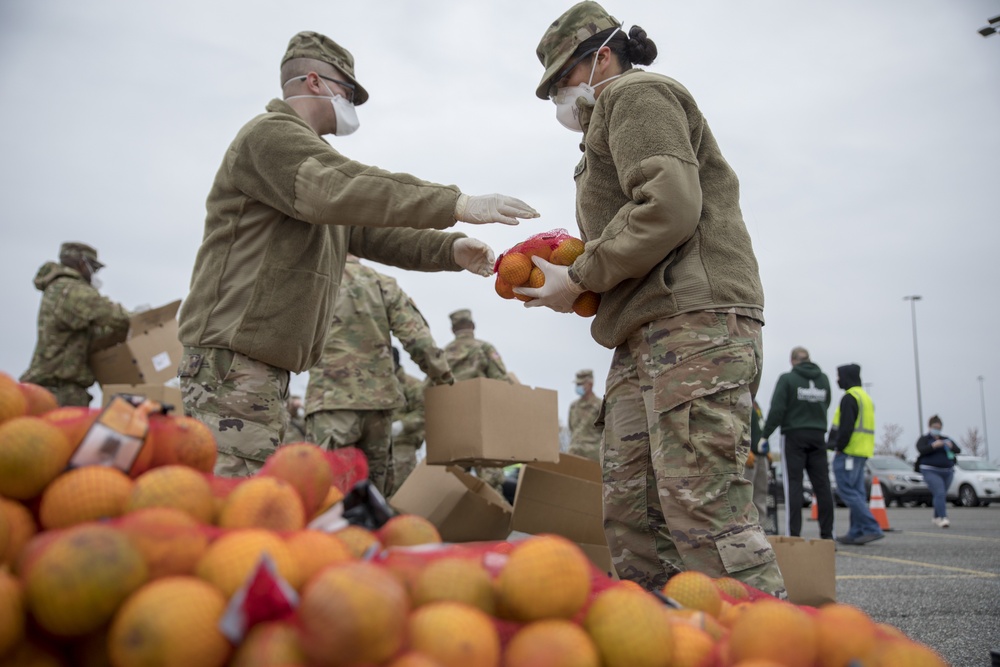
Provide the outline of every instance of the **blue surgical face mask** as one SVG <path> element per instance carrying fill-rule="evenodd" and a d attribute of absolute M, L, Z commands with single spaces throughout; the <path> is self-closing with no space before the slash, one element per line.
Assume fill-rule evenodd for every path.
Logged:
<path fill-rule="evenodd" d="M 940 436 L 941 434 L 941 429 L 939 428 L 930 428 L 929 430 L 929 434 L 935 436 Z"/>
<path fill-rule="evenodd" d="M 585 387 L 582 385 L 578 385 L 575 387 L 575 391 L 578 396 L 584 396 L 586 392 Z"/>

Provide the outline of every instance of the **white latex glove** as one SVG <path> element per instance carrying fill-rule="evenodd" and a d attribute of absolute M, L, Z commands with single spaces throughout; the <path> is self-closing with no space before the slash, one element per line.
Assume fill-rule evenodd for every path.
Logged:
<path fill-rule="evenodd" d="M 453 245 L 453 260 L 464 269 L 472 273 L 487 277 L 492 276 L 495 256 L 491 248 L 483 242 L 472 238 L 460 238 Z"/>
<path fill-rule="evenodd" d="M 478 196 L 471 196 L 461 193 L 456 204 L 455 215 L 456 220 L 474 224 L 484 224 L 497 222 L 509 225 L 519 225 L 517 218 L 527 219 L 540 217 L 538 212 L 521 200 L 500 194 L 494 194 Z"/>
<path fill-rule="evenodd" d="M 400 420 L 396 420 L 391 423 L 391 436 L 396 437 L 403 433 L 403 424 Z"/>
<path fill-rule="evenodd" d="M 546 306 L 558 312 L 571 312 L 576 297 L 585 290 L 582 286 L 573 282 L 568 273 L 569 267 L 553 264 L 537 256 L 532 256 L 532 262 L 543 272 L 545 279 L 544 284 L 541 288 L 517 287 L 512 290 L 517 294 L 533 297 L 531 301 L 524 302 L 526 307 L 537 307 Z"/>

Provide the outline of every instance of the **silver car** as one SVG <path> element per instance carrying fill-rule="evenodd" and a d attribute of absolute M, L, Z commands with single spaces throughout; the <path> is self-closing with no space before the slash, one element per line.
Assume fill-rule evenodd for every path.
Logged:
<path fill-rule="evenodd" d="M 932 502 L 932 495 L 921 473 L 915 472 L 912 464 L 894 456 L 876 455 L 868 459 L 865 470 L 865 485 L 867 495 L 870 499 L 872 481 L 873 477 L 877 477 L 882 490 L 885 504 L 887 508 L 894 502 L 900 506 L 909 503 L 922 504 L 930 506 Z M 830 477 L 835 501 L 838 506 L 846 506 L 837 491 L 836 484 L 831 465 Z"/>
<path fill-rule="evenodd" d="M 973 507 L 980 506 L 988 506 L 993 500 L 1000 501 L 1000 467 L 980 457 L 957 455 L 953 480 L 947 492 L 947 498 L 957 506 Z"/>

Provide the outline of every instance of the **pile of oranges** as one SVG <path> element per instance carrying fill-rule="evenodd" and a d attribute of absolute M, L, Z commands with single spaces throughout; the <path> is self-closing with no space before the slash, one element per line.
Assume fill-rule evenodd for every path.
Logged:
<path fill-rule="evenodd" d="M 849 606 L 833 604 L 814 610 L 767 598 L 733 579 L 714 579 L 694 571 L 675 575 L 655 597 L 632 582 L 614 582 L 592 565 L 578 545 L 552 534 L 516 541 L 445 546 L 432 522 L 415 515 L 396 515 L 376 531 L 353 525 L 330 534 L 306 526 L 343 498 L 321 448 L 306 442 L 281 447 L 256 476 L 224 486 L 205 469 L 215 456 L 212 434 L 178 416 L 150 431 L 153 450 L 143 468 L 124 473 L 109 467 L 87 466 L 65 471 L 66 463 L 98 411 L 54 407 L 44 394 L 0 373 L 0 665 L 134 665 L 336 667 L 356 665 L 403 667 L 693 667 L 764 666 L 811 667 L 912 665 L 938 667 L 945 664 L 934 652 Z M 265 556 L 273 570 L 294 594 L 287 614 L 273 614 L 234 637 L 229 624 L 220 623 Z M 663 595 L 681 605 L 678 609 L 662 604 Z"/>
<path fill-rule="evenodd" d="M 557 265 L 569 266 L 584 252 L 585 244 L 581 239 L 565 235 L 552 237 L 551 243 L 544 238 L 539 238 L 536 242 L 520 244 L 502 255 L 498 263 L 495 287 L 497 294 L 505 299 L 516 299 L 529 302 L 532 298 L 513 292 L 514 287 L 538 288 L 544 285 L 544 274 L 532 261 L 533 255 Z M 574 313 L 584 317 L 591 317 L 596 314 L 600 303 L 600 295 L 591 291 L 585 291 L 578 296 L 573 305 Z"/>

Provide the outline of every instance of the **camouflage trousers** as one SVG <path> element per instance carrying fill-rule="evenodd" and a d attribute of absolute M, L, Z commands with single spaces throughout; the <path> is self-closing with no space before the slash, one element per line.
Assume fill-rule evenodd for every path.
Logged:
<path fill-rule="evenodd" d="M 185 346 L 178 374 L 182 393 L 185 413 L 208 425 L 216 438 L 218 453 L 214 474 L 225 477 L 244 477 L 257 472 L 282 441 L 288 422 L 286 403 L 289 393 L 289 373 L 231 350 Z"/>
<path fill-rule="evenodd" d="M 662 587 L 672 575 L 685 570 L 698 570 L 714 577 L 731 576 L 765 592 L 785 597 L 783 580 L 752 501 L 752 485 L 742 476 L 749 449 L 752 394 L 759 382 L 762 356 L 760 322 L 731 313 L 705 311 L 679 315 L 643 325 L 615 350 L 606 385 L 603 473 L 605 531 L 618 575 L 651 590 Z"/>
<path fill-rule="evenodd" d="M 745 467 L 744 477 L 751 482 L 753 489 L 752 497 L 754 505 L 758 513 L 759 521 L 762 525 L 767 513 L 768 475 L 769 462 L 766 455 L 756 455 L 752 464 Z"/>
<path fill-rule="evenodd" d="M 56 399 L 60 407 L 74 406 L 86 407 L 90 405 L 93 397 L 87 390 L 89 388 L 73 383 L 61 383 L 52 385 L 44 385 L 44 388 L 50 391 Z"/>
<path fill-rule="evenodd" d="M 388 497 L 397 491 L 402 485 L 417 465 L 416 453 L 419 447 L 411 442 L 401 442 L 395 439 L 392 444 L 393 470 L 393 486 L 386 497 Z"/>
<path fill-rule="evenodd" d="M 567 453 L 600 462 L 601 442 L 597 441 L 570 443 Z"/>
<path fill-rule="evenodd" d="M 369 479 L 384 497 L 393 489 L 393 476 L 391 432 L 392 410 L 323 410 L 306 415 L 306 429 L 307 439 L 329 450 L 352 446 L 356 447 L 364 453 L 367 459 L 369 468 Z"/>

